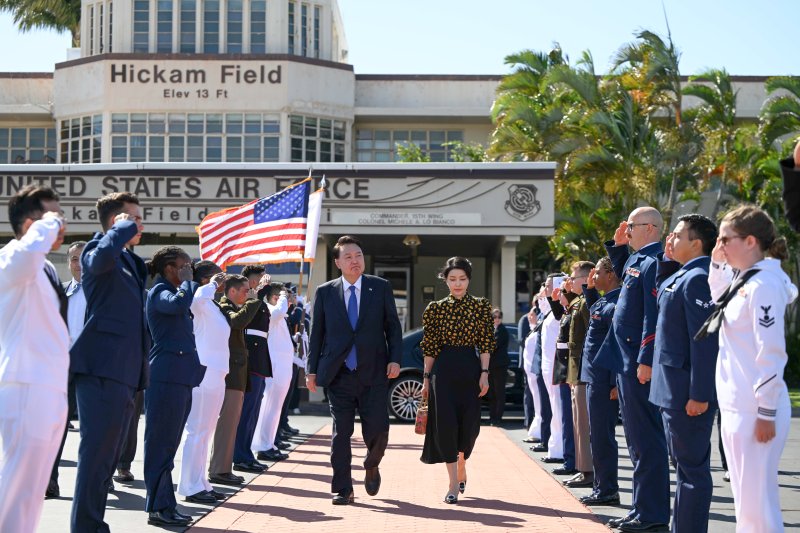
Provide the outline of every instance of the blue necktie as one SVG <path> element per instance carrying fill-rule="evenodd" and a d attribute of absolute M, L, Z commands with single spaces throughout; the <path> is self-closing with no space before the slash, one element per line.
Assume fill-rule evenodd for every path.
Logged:
<path fill-rule="evenodd" d="M 347 312 L 351 327 L 355 330 L 356 325 L 358 318 L 358 304 L 356 294 L 356 287 L 352 284 L 349 288 L 350 294 L 348 301 Z M 352 371 L 356 369 L 357 365 L 356 349 L 355 345 L 353 345 L 345 361 L 347 368 Z"/>

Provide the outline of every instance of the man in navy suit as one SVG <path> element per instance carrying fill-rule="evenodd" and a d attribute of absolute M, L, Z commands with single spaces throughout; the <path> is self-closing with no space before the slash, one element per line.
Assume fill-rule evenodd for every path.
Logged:
<path fill-rule="evenodd" d="M 718 335 L 713 333 L 698 341 L 693 338 L 714 309 L 708 279 L 711 252 L 715 245 L 718 233 L 714 223 L 703 215 L 691 214 L 680 217 L 677 225 L 668 238 L 663 261 L 658 262 L 658 313 L 650 401 L 660 407 L 668 438 L 669 450 L 676 468 L 676 493 L 671 526 L 673 532 L 691 531 L 700 533 L 707 532 L 713 485 L 710 472 L 711 434 L 716 409 L 715 392 L 715 368 L 718 351 Z"/>
<path fill-rule="evenodd" d="M 87 244 L 81 257 L 82 273 L 81 280 L 87 303 L 86 325 L 70 349 L 71 363 L 70 370 L 74 377 L 81 436 L 78 454 L 77 477 L 71 517 L 72 532 L 109 531 L 109 527 L 103 520 L 109 484 L 120 453 L 120 447 L 133 410 L 135 392 L 145 386 L 147 378 L 147 353 L 149 341 L 144 318 L 144 297 L 146 273 L 144 262 L 129 249 L 140 241 L 143 228 L 138 198 L 130 193 L 113 193 L 99 199 L 97 203 L 98 216 L 105 233 L 97 233 Z"/>
<path fill-rule="evenodd" d="M 635 209 L 615 232 L 614 240 L 605 243 L 616 274 L 623 281 L 612 323 L 612 332 L 603 344 L 595 360 L 595 365 L 617 372 L 618 393 L 627 443 L 633 466 L 633 507 L 627 516 L 609 521 L 608 525 L 626 531 L 646 531 L 663 528 L 669 522 L 669 470 L 666 440 L 660 411 L 649 400 L 657 313 L 656 298 L 656 255 L 662 251 L 660 240 L 663 221 L 659 212 L 650 206 Z M 628 246 L 635 251 L 629 254 Z"/>
<path fill-rule="evenodd" d="M 307 386 L 314 393 L 318 385 L 327 388 L 333 423 L 331 451 L 333 505 L 346 505 L 353 501 L 350 439 L 354 429 L 354 416 L 357 408 L 361 419 L 363 439 L 367 447 L 365 489 L 370 496 L 378 493 L 381 480 L 378 467 L 388 443 L 389 424 L 387 398 L 389 380 L 398 377 L 402 353 L 402 332 L 390 283 L 382 278 L 364 275 L 365 263 L 360 241 L 350 236 L 342 236 L 334 247 L 335 264 L 342 272 L 342 276 L 318 287 L 315 294 L 309 351 Z"/>

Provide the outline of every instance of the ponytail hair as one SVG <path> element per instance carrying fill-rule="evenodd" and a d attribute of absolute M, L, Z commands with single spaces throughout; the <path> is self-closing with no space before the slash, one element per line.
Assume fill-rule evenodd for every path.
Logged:
<path fill-rule="evenodd" d="M 164 246 L 155 252 L 148 266 L 148 270 L 152 278 L 158 275 L 163 276 L 165 269 L 168 265 L 173 264 L 180 258 L 185 258 L 188 262 L 190 259 L 189 255 L 182 249 L 176 246 Z"/>
<path fill-rule="evenodd" d="M 730 211 L 721 220 L 731 225 L 738 234 L 745 236 L 751 235 L 757 240 L 762 251 L 775 259 L 782 260 L 788 259 L 788 249 L 786 239 L 778 235 L 776 227 L 771 217 L 763 210 L 756 205 L 748 204 L 743 204 Z"/>

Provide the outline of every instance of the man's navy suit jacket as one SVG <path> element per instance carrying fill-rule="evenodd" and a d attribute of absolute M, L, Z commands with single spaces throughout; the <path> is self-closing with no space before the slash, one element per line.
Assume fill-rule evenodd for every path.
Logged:
<path fill-rule="evenodd" d="M 135 236 L 138 230 L 134 221 L 119 221 L 104 234 L 98 233 L 87 244 L 81 256 L 82 272 L 81 281 L 87 304 L 86 325 L 70 349 L 70 372 L 110 379 L 141 390 L 146 387 L 148 376 L 149 335 L 147 331 L 144 312 L 146 269 L 144 261 L 132 252 L 124 251 L 126 243 Z"/>
<path fill-rule="evenodd" d="M 338 278 L 318 287 L 314 299 L 309 349 L 309 374 L 316 374 L 316 383 L 321 386 L 328 386 L 340 370 L 352 346 L 356 346 L 358 380 L 363 385 L 375 385 L 387 382 L 387 366 L 390 362 L 400 364 L 402 359 L 402 330 L 398 317 L 392 288 L 389 282 L 379 277 L 362 274 L 359 314 L 355 329 L 351 327 L 344 298 L 342 279 Z"/>

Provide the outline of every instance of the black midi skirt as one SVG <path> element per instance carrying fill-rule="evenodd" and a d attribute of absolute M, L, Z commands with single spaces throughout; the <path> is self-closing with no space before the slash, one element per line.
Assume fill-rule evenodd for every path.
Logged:
<path fill-rule="evenodd" d="M 444 346 L 434 363 L 431 373 L 428 404 L 429 410 L 426 432 L 421 461 L 428 464 L 457 462 L 459 452 L 463 452 L 465 458 L 469 458 L 480 430 L 480 362 L 474 347 L 460 346 Z"/>

